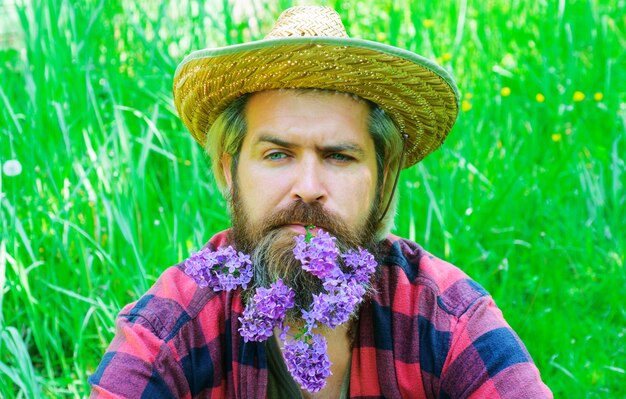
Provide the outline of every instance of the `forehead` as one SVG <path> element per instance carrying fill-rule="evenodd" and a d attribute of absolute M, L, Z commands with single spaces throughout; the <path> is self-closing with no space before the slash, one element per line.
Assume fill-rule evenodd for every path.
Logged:
<path fill-rule="evenodd" d="M 260 134 L 274 134 L 300 140 L 315 139 L 331 140 L 335 139 L 361 141 L 371 139 L 368 130 L 368 122 L 370 111 L 370 105 L 359 98 L 345 93 L 313 90 L 280 89 L 255 93 L 249 98 L 245 108 L 246 122 L 248 132 L 247 136 L 252 136 Z"/>

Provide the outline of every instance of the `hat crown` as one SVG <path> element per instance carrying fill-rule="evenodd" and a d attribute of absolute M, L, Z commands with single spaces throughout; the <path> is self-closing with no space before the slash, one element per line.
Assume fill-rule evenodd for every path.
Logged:
<path fill-rule="evenodd" d="M 330 7 L 316 6 L 296 6 L 286 10 L 280 15 L 273 28 L 266 36 L 265 39 L 270 39 L 288 37 L 327 37 L 348 38 L 345 28 L 338 13 Z"/>

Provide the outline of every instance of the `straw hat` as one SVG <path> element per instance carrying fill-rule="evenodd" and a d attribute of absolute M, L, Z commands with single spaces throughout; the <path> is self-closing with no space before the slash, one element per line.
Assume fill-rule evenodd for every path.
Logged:
<path fill-rule="evenodd" d="M 442 68 L 433 62 L 411 52 L 395 47 L 371 41 L 349 38 L 338 14 L 329 7 L 301 6 L 291 8 L 283 12 L 270 32 L 263 40 L 242 44 L 193 52 L 182 61 L 175 72 L 173 91 L 175 105 L 182 120 L 196 141 L 204 146 L 207 133 L 212 123 L 231 102 L 243 94 L 277 88 L 313 88 L 335 90 L 354 94 L 378 104 L 394 121 L 402 133 L 407 135 L 404 169 L 418 162 L 441 145 L 455 122 L 458 111 L 458 90 L 451 76 Z"/>

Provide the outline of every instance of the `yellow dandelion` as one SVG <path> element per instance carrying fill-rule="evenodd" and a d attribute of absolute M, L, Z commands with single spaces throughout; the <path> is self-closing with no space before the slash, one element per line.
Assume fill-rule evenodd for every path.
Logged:
<path fill-rule="evenodd" d="M 599 102 L 603 100 L 603 93 L 599 92 L 596 92 L 594 95 L 594 100 Z"/>
<path fill-rule="evenodd" d="M 385 42 L 387 40 L 387 36 L 385 32 L 379 31 L 378 33 L 377 31 L 376 37 L 378 42 Z"/>
<path fill-rule="evenodd" d="M 573 95 L 573 101 L 576 102 L 580 102 L 584 100 L 585 99 L 585 95 L 583 92 L 579 91 L 575 91 Z"/>
<path fill-rule="evenodd" d="M 450 61 L 452 59 L 452 55 L 451 54 L 446 52 L 442 56 L 442 60 L 445 62 Z"/>
<path fill-rule="evenodd" d="M 424 19 L 422 22 L 423 27 L 428 29 L 434 26 L 434 21 L 431 19 Z"/>
<path fill-rule="evenodd" d="M 537 93 L 535 97 L 535 98 L 537 102 L 542 103 L 545 101 L 545 96 L 543 94 L 539 93 Z"/>
<path fill-rule="evenodd" d="M 472 105 L 469 101 L 465 100 L 464 99 L 461 103 L 461 108 L 463 112 L 466 112 L 472 109 Z"/>
<path fill-rule="evenodd" d="M 500 93 L 502 97 L 506 97 L 510 96 L 511 92 L 511 89 L 508 87 L 503 87 L 500 91 Z"/>
<path fill-rule="evenodd" d="M 559 133 L 553 133 L 551 137 L 552 141 L 557 142 L 561 141 L 562 139 L 562 135 Z"/>

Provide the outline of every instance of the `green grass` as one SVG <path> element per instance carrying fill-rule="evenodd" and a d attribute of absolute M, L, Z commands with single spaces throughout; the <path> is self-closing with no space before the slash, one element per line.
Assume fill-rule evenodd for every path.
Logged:
<path fill-rule="evenodd" d="M 527 345 L 544 378 L 558 398 L 626 397 L 626 311 L 623 299 L 626 294 L 626 162 L 626 75 L 625 66 L 626 24 L 618 1 L 547 1 L 436 2 L 365 0 L 351 3 L 325 2 L 340 11 L 352 36 L 385 41 L 437 59 L 455 75 L 463 94 L 464 110 L 443 149 L 402 175 L 397 233 L 422 243 L 428 250 L 460 266 L 492 293 L 507 319 Z M 228 0 L 207 2 L 206 7 L 185 0 L 160 5 L 150 1 L 32 0 L 32 6 L 16 6 L 25 40 L 17 50 L 0 49 L 0 163 L 17 158 L 24 168 L 20 175 L 0 177 L 0 398 L 83 397 L 88 391 L 86 377 L 95 369 L 114 332 L 114 317 L 121 307 L 143 293 L 166 267 L 178 262 L 230 223 L 203 154 L 178 120 L 171 99 L 172 74 L 178 62 L 191 50 L 261 38 L 281 9 L 298 2 L 280 1 L 248 11 L 240 7 L 230 18 Z M 246 12 L 258 16 L 250 24 Z"/>

